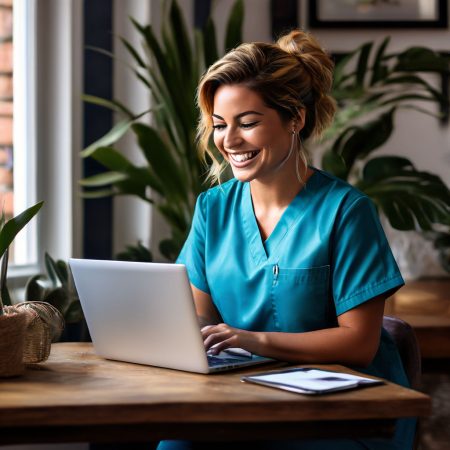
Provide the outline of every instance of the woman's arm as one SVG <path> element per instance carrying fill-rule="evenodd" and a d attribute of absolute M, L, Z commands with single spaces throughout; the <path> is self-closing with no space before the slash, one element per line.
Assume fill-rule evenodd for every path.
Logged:
<path fill-rule="evenodd" d="M 217 352 L 229 347 L 240 347 L 259 355 L 296 363 L 337 363 L 361 366 L 367 366 L 372 360 L 378 348 L 383 318 L 385 295 L 381 295 L 360 305 L 338 317 L 338 327 L 301 333 L 265 332 L 252 332 L 234 328 L 222 323 L 217 325 L 205 326 L 202 330 L 205 346 L 208 350 L 212 345 L 219 344 L 213 349 Z"/>
<path fill-rule="evenodd" d="M 214 304 L 210 295 L 202 291 L 191 284 L 192 291 L 198 319 L 201 327 L 213 324 L 218 324 L 223 321 Z"/>

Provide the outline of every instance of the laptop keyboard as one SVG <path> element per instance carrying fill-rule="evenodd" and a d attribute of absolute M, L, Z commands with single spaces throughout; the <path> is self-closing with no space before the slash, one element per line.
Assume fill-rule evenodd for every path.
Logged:
<path fill-rule="evenodd" d="M 234 358 L 226 358 L 218 357 L 211 355 L 207 355 L 208 360 L 208 364 L 211 368 L 212 367 L 225 364 L 236 364 L 241 363 L 244 361 L 242 359 Z"/>

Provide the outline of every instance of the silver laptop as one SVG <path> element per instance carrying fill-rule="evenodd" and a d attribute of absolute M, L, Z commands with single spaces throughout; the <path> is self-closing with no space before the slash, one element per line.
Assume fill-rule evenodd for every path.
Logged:
<path fill-rule="evenodd" d="M 205 350 L 196 314 L 191 290 L 185 266 L 180 264 L 148 263 L 78 259 L 70 259 L 69 263 L 88 327 L 96 353 L 104 358 L 201 373 L 208 373 L 232 369 L 272 361 L 238 349 L 231 349 L 216 356 L 208 355 Z"/>

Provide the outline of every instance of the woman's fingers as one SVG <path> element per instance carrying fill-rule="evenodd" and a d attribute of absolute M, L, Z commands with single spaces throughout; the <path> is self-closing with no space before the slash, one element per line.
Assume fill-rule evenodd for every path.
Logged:
<path fill-rule="evenodd" d="M 210 325 L 206 326 L 201 329 L 205 347 L 207 350 L 210 349 L 214 351 L 214 353 L 218 353 L 224 349 L 230 347 L 231 345 L 230 339 L 232 339 L 234 335 L 233 329 L 225 324 L 221 324 L 217 325 Z M 214 346 L 213 350 L 210 348 Z"/>

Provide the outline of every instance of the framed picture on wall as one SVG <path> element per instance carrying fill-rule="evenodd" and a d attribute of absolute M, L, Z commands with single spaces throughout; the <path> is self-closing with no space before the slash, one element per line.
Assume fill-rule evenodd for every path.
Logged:
<path fill-rule="evenodd" d="M 448 23 L 447 0 L 309 0 L 309 25 L 313 28 L 447 28 Z"/>

